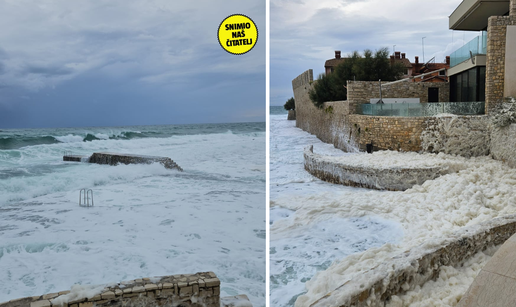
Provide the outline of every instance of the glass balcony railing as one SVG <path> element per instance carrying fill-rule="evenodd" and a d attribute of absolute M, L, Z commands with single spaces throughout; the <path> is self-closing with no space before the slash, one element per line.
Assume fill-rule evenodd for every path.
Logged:
<path fill-rule="evenodd" d="M 440 103 L 402 103 L 380 104 L 362 104 L 359 106 L 358 113 L 363 115 L 382 116 L 398 116 L 409 117 L 432 116 L 445 113 L 445 114 L 466 115 L 478 115 L 485 114 L 485 102 L 442 102 Z"/>
<path fill-rule="evenodd" d="M 481 54 L 486 54 L 487 46 L 487 32 L 483 31 L 481 36 L 476 37 L 462 47 L 455 51 L 450 55 L 450 67 L 453 67 L 471 58 L 471 56 L 475 56 Z"/>

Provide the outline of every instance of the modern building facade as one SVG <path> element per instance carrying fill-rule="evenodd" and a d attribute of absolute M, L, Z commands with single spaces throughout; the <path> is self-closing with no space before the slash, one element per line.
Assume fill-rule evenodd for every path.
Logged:
<path fill-rule="evenodd" d="M 516 65 L 508 65 L 516 59 L 516 0 L 463 0 L 449 17 L 449 28 L 453 30 L 474 31 L 481 31 L 480 35 L 450 55 L 450 67 L 448 74 L 450 81 L 450 100 L 455 101 L 486 101 L 486 112 L 496 104 L 502 102 L 504 97 L 511 96 L 516 96 Z"/>

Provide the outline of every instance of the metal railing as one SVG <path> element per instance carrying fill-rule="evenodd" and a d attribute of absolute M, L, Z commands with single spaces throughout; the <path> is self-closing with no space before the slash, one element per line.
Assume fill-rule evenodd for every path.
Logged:
<path fill-rule="evenodd" d="M 80 192 L 79 202 L 79 206 L 86 207 L 90 207 L 94 206 L 93 197 L 93 191 L 90 189 L 81 189 Z M 90 205 L 90 201 L 91 199 L 91 203 Z"/>
<path fill-rule="evenodd" d="M 483 31 L 481 36 L 476 37 L 467 43 L 462 47 L 453 52 L 450 56 L 450 67 L 453 67 L 469 59 L 473 56 L 479 55 L 480 54 L 485 55 L 487 50 L 487 32 Z"/>
<path fill-rule="evenodd" d="M 358 108 L 358 114 L 377 116 L 395 116 L 410 117 L 433 116 L 444 113 L 448 114 L 463 115 L 478 115 L 485 114 L 485 102 L 442 102 L 438 103 L 399 103 L 377 104 L 361 104 Z"/>

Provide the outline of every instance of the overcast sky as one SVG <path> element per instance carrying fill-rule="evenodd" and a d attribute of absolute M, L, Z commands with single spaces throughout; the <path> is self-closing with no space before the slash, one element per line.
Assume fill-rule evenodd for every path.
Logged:
<path fill-rule="evenodd" d="M 212 0 L 182 1 L 158 0 L 0 0 L 0 128 L 138 125 L 265 121 L 265 1 Z M 224 18 L 233 14 L 244 14 L 253 19 L 259 30 L 257 45 L 247 54 L 237 56 L 228 53 L 220 47 L 217 38 L 217 28 Z"/>
<path fill-rule="evenodd" d="M 334 58 L 334 50 L 341 50 L 343 58 L 355 50 L 362 52 L 365 49 L 375 50 L 386 46 L 392 54 L 394 44 L 396 50 L 406 54 L 410 61 L 414 63 L 416 55 L 423 61 L 422 37 L 426 37 L 424 41 L 424 57 L 427 62 L 435 55 L 435 62 L 444 62 L 445 57 L 481 33 L 449 30 L 448 18 L 462 0 L 445 0 L 425 1 L 401 0 L 270 0 L 270 84 L 270 97 L 271 105 L 283 105 L 292 95 L 291 80 L 308 69 L 313 69 L 315 80 L 319 74 L 324 72 L 324 64 L 327 59 Z"/>

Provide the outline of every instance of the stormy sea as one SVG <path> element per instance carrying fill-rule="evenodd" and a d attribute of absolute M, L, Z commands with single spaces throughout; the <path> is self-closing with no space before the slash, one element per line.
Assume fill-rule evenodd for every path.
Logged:
<path fill-rule="evenodd" d="M 516 212 L 516 170 L 487 156 L 469 158 L 441 153 L 379 151 L 369 154 L 362 152 L 346 153 L 320 141 L 317 137 L 297 128 L 294 121 L 287 120 L 287 113 L 280 107 L 270 107 L 270 259 L 271 306 L 309 306 L 335 289 L 343 287 L 351 280 L 357 280 L 366 272 L 370 271 L 416 247 L 420 252 L 430 252 L 432 244 L 440 242 L 463 228 Z M 310 145 L 314 145 L 314 152 L 321 155 L 330 156 L 332 160 L 377 167 L 422 166 L 447 166 L 454 171 L 404 191 L 383 191 L 351 187 L 321 181 L 304 170 L 303 149 Z M 413 306 L 456 306 L 483 266 L 491 257 L 498 247 L 494 246 L 476 254 L 457 267 L 443 266 L 437 279 L 398 295 L 393 295 L 386 306 L 390 307 Z M 390 272 L 377 272 L 382 276 L 387 276 Z"/>
<path fill-rule="evenodd" d="M 22 297 L 68 290 L 75 284 L 104 284 L 145 277 L 213 271 L 221 279 L 221 297 L 246 293 L 255 307 L 265 305 L 265 123 L 229 123 L 217 124 L 35 129 L 0 129 L 0 273 L 0 302 Z M 65 153 L 88 156 L 95 152 L 110 152 L 169 157 L 183 168 L 183 172 L 164 168 L 162 164 L 101 165 L 79 162 L 63 162 Z M 79 207 L 80 189 L 92 189 L 94 205 L 90 207 Z"/>

